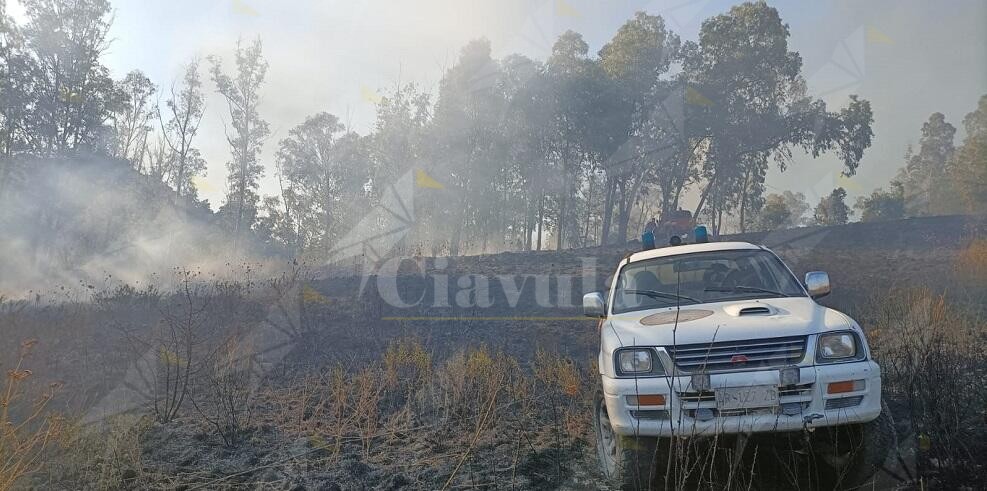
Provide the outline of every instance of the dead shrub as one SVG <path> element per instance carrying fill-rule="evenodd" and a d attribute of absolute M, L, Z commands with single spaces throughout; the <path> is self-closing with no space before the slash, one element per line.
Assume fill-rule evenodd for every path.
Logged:
<path fill-rule="evenodd" d="M 233 445 L 250 425 L 253 406 L 253 400 L 256 390 L 253 350 L 243 344 L 235 337 L 231 337 L 219 347 L 217 351 L 210 356 L 207 366 L 200 372 L 190 399 L 200 416 L 208 422 L 222 438 L 226 445 Z"/>
<path fill-rule="evenodd" d="M 203 285 L 198 283 L 198 273 L 186 270 L 177 270 L 179 285 L 172 304 L 162 308 L 162 322 L 148 334 L 139 334 L 138 347 L 154 353 L 152 395 L 152 406 L 157 419 L 162 422 L 169 422 L 179 415 L 183 408 L 196 374 L 200 370 L 199 358 L 204 340 L 205 313 L 210 306 L 211 298 Z"/>
<path fill-rule="evenodd" d="M 982 384 L 987 376 L 987 344 L 984 321 L 950 304 L 946 296 L 921 289 L 894 291 L 874 307 L 870 333 L 871 342 L 883 370 L 884 393 L 900 425 L 913 438 L 898 438 L 908 447 L 904 453 L 916 455 L 914 469 L 908 470 L 914 479 L 938 482 L 949 487 L 969 485 L 982 481 L 985 472 L 979 458 L 986 451 L 984 419 L 987 406 L 987 388 Z"/>

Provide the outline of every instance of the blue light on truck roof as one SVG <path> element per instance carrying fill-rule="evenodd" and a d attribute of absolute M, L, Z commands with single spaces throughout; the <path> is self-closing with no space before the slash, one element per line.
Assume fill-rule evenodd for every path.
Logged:
<path fill-rule="evenodd" d="M 694 233 L 695 239 L 695 243 L 705 243 L 709 242 L 708 232 L 704 225 L 700 225 L 695 228 Z"/>

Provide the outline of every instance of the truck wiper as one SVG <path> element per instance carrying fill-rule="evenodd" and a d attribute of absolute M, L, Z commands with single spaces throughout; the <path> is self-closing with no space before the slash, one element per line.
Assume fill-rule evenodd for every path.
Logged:
<path fill-rule="evenodd" d="M 728 287 L 708 287 L 703 290 L 707 292 L 753 292 L 770 294 L 785 297 L 790 295 L 778 291 L 751 286 L 739 285 L 740 286 Z"/>
<path fill-rule="evenodd" d="M 666 298 L 676 300 L 689 300 L 697 303 L 701 303 L 701 301 L 695 298 L 683 295 L 672 293 L 653 290 L 626 289 L 622 291 L 630 294 L 634 294 L 646 296 L 653 298 Z"/>

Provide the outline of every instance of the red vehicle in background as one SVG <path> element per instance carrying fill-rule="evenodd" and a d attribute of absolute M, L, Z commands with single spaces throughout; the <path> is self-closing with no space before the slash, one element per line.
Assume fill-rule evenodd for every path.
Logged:
<path fill-rule="evenodd" d="M 677 236 L 681 237 L 685 240 L 691 237 L 695 224 L 691 211 L 681 209 L 672 211 L 661 214 L 656 233 L 656 242 L 661 243 L 665 242 L 672 236 Z"/>

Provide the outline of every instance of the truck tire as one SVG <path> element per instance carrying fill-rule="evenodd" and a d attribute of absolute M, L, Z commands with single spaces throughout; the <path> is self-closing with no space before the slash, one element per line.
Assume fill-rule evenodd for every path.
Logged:
<path fill-rule="evenodd" d="M 627 436 L 615 434 L 611 426 L 605 402 L 601 394 L 596 397 L 594 407 L 594 428 L 596 435 L 597 454 L 603 474 L 613 488 L 624 490 L 652 490 L 657 457 L 658 438 L 649 436 Z"/>
<path fill-rule="evenodd" d="M 834 489 L 853 489 L 867 485 L 882 468 L 887 457 L 892 450 L 897 447 L 897 439 L 894 424 L 889 409 L 884 406 L 880 415 L 872 422 L 836 427 L 828 430 L 825 440 L 821 446 L 821 475 L 827 478 L 827 487 Z"/>

